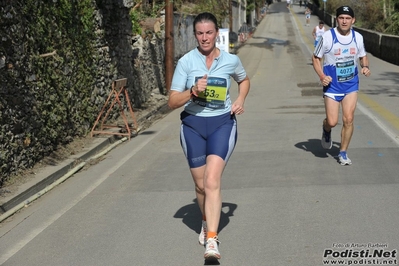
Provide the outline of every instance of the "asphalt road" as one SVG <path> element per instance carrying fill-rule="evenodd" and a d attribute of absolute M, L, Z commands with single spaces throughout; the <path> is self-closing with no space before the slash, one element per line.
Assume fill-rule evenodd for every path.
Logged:
<path fill-rule="evenodd" d="M 399 247 L 399 196 L 399 151 L 397 122 L 399 115 L 396 100 L 398 96 L 398 68 L 370 56 L 372 77 L 360 79 L 362 93 L 355 119 L 355 132 L 348 153 L 353 162 L 352 166 L 341 166 L 337 163 L 340 129 L 333 130 L 334 147 L 327 152 L 320 147 L 321 127 L 324 111 L 320 87 L 310 61 L 312 46 L 311 27 L 305 27 L 302 9 L 295 5 L 289 11 L 283 2 L 273 4 L 252 38 L 237 51 L 251 79 L 251 90 L 247 100 L 245 114 L 238 117 L 239 141 L 223 175 L 223 205 L 220 228 L 221 256 L 220 265 L 276 265 L 330 265 L 333 258 L 354 265 L 377 265 L 384 260 L 391 265 L 397 265 L 396 251 Z M 179 142 L 179 110 L 175 110 L 139 135 L 108 153 L 101 162 L 75 175 L 4 222 L 0 226 L 0 265 L 14 266 L 54 265 L 59 266 L 80 265 L 89 266 L 114 265 L 204 265 L 204 248 L 198 245 L 198 235 L 201 223 L 200 213 L 195 202 L 194 187 Z M 317 18 L 312 17 L 313 24 L 317 25 Z"/>

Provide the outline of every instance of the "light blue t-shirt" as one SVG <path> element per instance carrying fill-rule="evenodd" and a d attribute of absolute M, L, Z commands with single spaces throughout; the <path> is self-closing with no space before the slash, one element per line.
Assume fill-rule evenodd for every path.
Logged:
<path fill-rule="evenodd" d="M 197 79 L 207 75 L 208 83 L 206 91 L 200 94 L 198 98 L 194 98 L 188 101 L 185 105 L 184 110 L 193 115 L 204 117 L 208 117 L 221 115 L 231 111 L 231 101 L 229 91 L 231 83 L 231 77 L 237 82 L 244 80 L 246 76 L 246 72 L 238 56 L 226 52 L 221 50 L 219 57 L 215 58 L 211 68 L 207 70 L 206 63 L 206 57 L 199 52 L 199 50 L 195 48 L 180 58 L 174 72 L 171 86 L 171 90 L 182 92 L 191 88 L 195 83 Z"/>

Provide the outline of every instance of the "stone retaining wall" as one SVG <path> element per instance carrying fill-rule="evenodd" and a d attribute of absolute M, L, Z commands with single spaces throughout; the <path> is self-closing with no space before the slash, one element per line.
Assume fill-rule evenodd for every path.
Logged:
<path fill-rule="evenodd" d="M 110 91 L 113 80 L 124 77 L 128 79 L 127 88 L 134 108 L 139 108 L 155 94 L 166 94 L 164 76 L 164 41 L 162 33 L 139 36 L 133 36 L 129 12 L 134 3 L 128 0 L 76 0 L 66 1 L 20 0 L 10 1 L 0 1 L 0 185 L 21 169 L 30 168 L 61 145 L 71 142 L 74 138 L 88 134 Z M 77 21 L 62 20 L 62 16 L 39 16 L 40 12 L 55 10 L 59 13 L 62 3 L 72 9 L 72 14 L 79 14 L 83 11 L 82 4 L 90 5 L 93 10 L 90 14 L 94 29 L 88 32 L 86 27 L 90 22 L 80 20 L 77 16 L 72 17 Z M 94 34 L 90 44 L 82 43 L 88 35 Z M 44 31 L 35 35 L 36 26 L 43 26 Z M 117 109 L 110 117 L 115 119 L 118 115 Z M 25 12 L 29 7 L 35 12 Z M 68 10 L 62 15 L 68 15 Z M 187 46 L 183 50 L 191 48 Z"/>

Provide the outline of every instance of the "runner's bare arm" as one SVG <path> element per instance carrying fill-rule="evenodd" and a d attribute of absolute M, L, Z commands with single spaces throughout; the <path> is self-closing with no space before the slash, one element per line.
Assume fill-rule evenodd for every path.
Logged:
<path fill-rule="evenodd" d="M 332 79 L 330 76 L 326 76 L 323 71 L 322 64 L 322 58 L 316 57 L 318 56 L 313 55 L 312 58 L 312 64 L 315 71 L 317 75 L 318 75 L 323 86 L 327 86 L 332 80 Z"/>
<path fill-rule="evenodd" d="M 371 72 L 369 68 L 369 61 L 367 56 L 363 56 L 365 57 L 361 57 L 359 58 L 361 69 L 361 73 L 367 77 L 371 75 Z"/>
<path fill-rule="evenodd" d="M 171 90 L 170 89 L 168 103 L 169 108 L 174 109 L 176 109 L 184 105 L 190 100 L 193 95 L 198 97 L 198 93 L 202 92 L 206 89 L 207 85 L 207 75 L 205 75 L 200 79 L 198 79 L 197 83 L 191 88 L 187 90 L 182 91 L 182 92 Z"/>
<path fill-rule="evenodd" d="M 247 75 L 244 80 L 240 82 L 238 82 L 238 96 L 236 100 L 232 105 L 231 109 L 231 113 L 240 114 L 242 114 L 244 111 L 244 103 L 247 96 L 249 92 L 250 88 L 250 81 Z"/>

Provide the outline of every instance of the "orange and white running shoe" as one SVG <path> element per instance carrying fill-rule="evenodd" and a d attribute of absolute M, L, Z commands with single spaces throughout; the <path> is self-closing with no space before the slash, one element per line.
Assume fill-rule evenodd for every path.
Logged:
<path fill-rule="evenodd" d="M 204 258 L 208 260 L 220 259 L 221 257 L 220 253 L 218 249 L 218 243 L 220 243 L 218 240 L 217 236 L 213 237 L 215 238 L 209 238 L 206 242 L 205 249 Z"/>
<path fill-rule="evenodd" d="M 201 230 L 199 236 L 199 244 L 203 246 L 205 245 L 206 238 L 207 234 L 207 225 L 206 221 L 202 221 L 202 225 Z"/>

